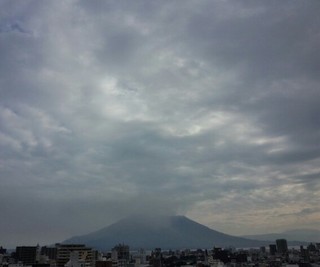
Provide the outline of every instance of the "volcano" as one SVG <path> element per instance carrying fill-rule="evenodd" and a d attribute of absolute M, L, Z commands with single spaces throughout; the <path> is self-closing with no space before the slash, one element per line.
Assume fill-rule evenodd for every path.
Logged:
<path fill-rule="evenodd" d="M 149 249 L 153 249 L 160 246 L 162 249 L 203 248 L 211 248 L 215 246 L 222 247 L 256 247 L 269 244 L 264 241 L 253 240 L 229 235 L 216 231 L 194 221 L 184 216 L 158 216 L 154 217 L 136 216 L 132 216 L 121 220 L 109 226 L 86 235 L 76 236 L 66 240 L 62 243 L 81 243 L 94 248 L 102 250 L 109 250 L 117 244 L 122 243 L 129 245 L 131 249 L 136 249 L 140 248 Z"/>

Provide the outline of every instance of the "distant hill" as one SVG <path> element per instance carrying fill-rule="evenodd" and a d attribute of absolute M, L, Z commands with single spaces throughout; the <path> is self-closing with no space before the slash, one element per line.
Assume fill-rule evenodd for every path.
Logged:
<path fill-rule="evenodd" d="M 184 216 L 160 216 L 153 218 L 141 216 L 133 216 L 121 220 L 109 226 L 95 232 L 85 235 L 73 237 L 64 241 L 63 243 L 83 243 L 89 246 L 103 250 L 109 250 L 117 244 L 122 243 L 128 244 L 133 249 L 138 248 L 153 249 L 157 247 L 164 249 L 193 248 L 211 248 L 214 246 L 226 247 L 230 246 L 237 247 L 256 247 L 269 244 L 268 242 L 261 241 L 228 235 L 211 229 L 194 221 L 191 220 Z"/>
<path fill-rule="evenodd" d="M 293 241 L 314 242 L 319 242 L 320 244 L 320 232 L 319 230 L 307 229 L 297 229 L 293 230 L 287 231 L 280 233 L 261 234 L 259 235 L 249 235 L 243 236 L 241 237 L 252 239 L 261 240 L 274 241 L 277 239 L 283 238 L 290 242 L 292 244 Z"/>

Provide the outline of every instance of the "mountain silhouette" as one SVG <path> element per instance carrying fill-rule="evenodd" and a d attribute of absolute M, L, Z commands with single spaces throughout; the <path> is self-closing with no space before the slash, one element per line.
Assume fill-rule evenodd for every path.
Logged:
<path fill-rule="evenodd" d="M 253 240 L 229 235 L 216 231 L 189 219 L 184 216 L 159 216 L 155 217 L 137 216 L 132 216 L 121 220 L 109 226 L 95 232 L 85 235 L 73 237 L 64 241 L 63 243 L 82 243 L 100 250 L 109 250 L 117 244 L 122 243 L 129 245 L 131 249 L 145 248 L 146 249 L 153 249 L 157 247 L 164 249 L 201 248 L 212 248 L 213 246 L 226 247 L 232 246 L 235 247 L 256 247 L 268 244 L 263 241 Z"/>
<path fill-rule="evenodd" d="M 296 242 L 300 245 L 304 245 L 305 243 L 312 242 L 319 242 L 320 240 L 320 232 L 319 230 L 311 229 L 292 229 L 294 230 L 290 230 L 280 233 L 272 233 L 268 234 L 252 235 L 247 235 L 242 237 L 258 240 L 263 240 L 274 241 L 274 240 L 283 238 L 287 240 L 290 245 L 295 245 Z"/>

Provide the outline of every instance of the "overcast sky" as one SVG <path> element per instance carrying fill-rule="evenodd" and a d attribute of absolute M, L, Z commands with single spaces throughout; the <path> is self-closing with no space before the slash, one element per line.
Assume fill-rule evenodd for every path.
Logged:
<path fill-rule="evenodd" d="M 275 232 L 297 228 L 319 229 L 320 213 L 320 15 L 320 0 L 300 1 L 249 1 L 204 1 L 26 1 L 0 0 L 0 245 L 11 247 L 18 245 L 43 245 L 61 241 L 69 237 L 94 231 L 133 213 L 158 213 L 181 214 L 219 231 L 236 235 Z"/>

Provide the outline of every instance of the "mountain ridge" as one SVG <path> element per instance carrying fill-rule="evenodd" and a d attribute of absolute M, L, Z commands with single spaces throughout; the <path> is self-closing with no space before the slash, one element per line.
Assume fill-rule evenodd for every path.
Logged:
<path fill-rule="evenodd" d="M 267 242 L 228 235 L 214 230 L 190 219 L 184 216 L 161 216 L 151 217 L 145 216 L 131 216 L 123 219 L 99 230 L 85 235 L 75 236 L 62 242 L 65 243 L 83 243 L 87 245 L 98 249 L 107 250 L 119 243 L 126 243 L 132 248 L 138 248 L 153 249 L 156 247 L 160 247 L 164 249 L 199 248 L 211 248 L 214 246 L 226 247 L 230 246 L 239 247 L 257 247 L 268 244 Z"/>
<path fill-rule="evenodd" d="M 246 238 L 260 240 L 273 241 L 277 239 L 283 238 L 290 242 L 296 241 L 297 242 L 320 242 L 320 231 L 315 229 L 294 229 L 290 230 L 287 230 L 283 232 L 279 233 L 258 234 L 256 235 L 246 235 L 240 236 Z"/>

